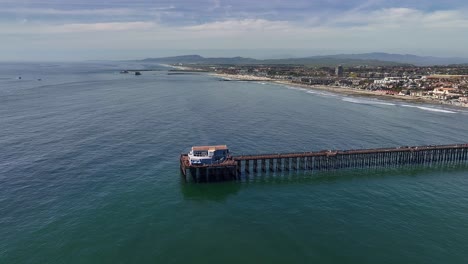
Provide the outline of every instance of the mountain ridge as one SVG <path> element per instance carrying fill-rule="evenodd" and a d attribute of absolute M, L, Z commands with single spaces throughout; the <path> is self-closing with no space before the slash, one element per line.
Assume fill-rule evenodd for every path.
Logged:
<path fill-rule="evenodd" d="M 454 57 L 450 58 L 427 56 L 421 56 L 409 54 L 395 54 L 380 52 L 374 52 L 370 53 L 350 54 L 323 55 L 311 56 L 299 58 L 267 59 L 262 60 L 237 56 L 238 57 L 205 57 L 198 55 L 187 55 L 156 58 L 149 58 L 140 60 L 146 62 L 155 62 L 173 64 L 183 63 L 184 64 L 231 64 L 235 65 L 246 64 L 293 64 L 302 65 L 325 66 L 331 66 L 341 64 L 345 66 L 367 65 L 372 66 L 397 66 L 401 65 L 432 66 L 467 64 L 468 58 L 460 58 Z"/>
<path fill-rule="evenodd" d="M 464 64 L 468 63 L 468 58 L 450 57 L 421 56 L 410 54 L 401 54 L 378 52 L 373 52 L 371 53 L 345 54 L 330 55 L 326 55 L 326 57 L 346 58 L 350 59 L 355 58 L 355 59 L 389 61 L 408 64 L 412 64 L 418 66 L 431 66 L 460 64 Z M 313 57 L 319 57 L 321 56 L 311 56 Z"/>

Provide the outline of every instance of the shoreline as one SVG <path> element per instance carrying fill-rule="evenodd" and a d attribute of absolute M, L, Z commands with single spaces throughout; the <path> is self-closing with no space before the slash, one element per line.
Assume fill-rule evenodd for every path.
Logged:
<path fill-rule="evenodd" d="M 448 103 L 444 103 L 443 101 L 419 97 L 392 95 L 379 94 L 371 91 L 358 89 L 346 88 L 336 86 L 314 85 L 310 85 L 295 83 L 291 81 L 283 80 L 276 80 L 265 77 L 259 77 L 247 75 L 237 75 L 213 73 L 210 73 L 210 75 L 221 78 L 234 81 L 247 81 L 268 82 L 281 85 L 294 87 L 306 89 L 311 90 L 316 90 L 354 97 L 358 97 L 378 99 L 383 100 L 390 101 L 409 102 L 409 103 L 434 105 L 450 107 L 460 109 L 468 108 L 468 104 L 462 105 L 456 105 Z"/>

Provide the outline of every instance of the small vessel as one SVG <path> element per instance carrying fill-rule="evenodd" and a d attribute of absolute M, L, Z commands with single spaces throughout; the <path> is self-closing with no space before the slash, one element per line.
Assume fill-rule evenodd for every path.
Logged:
<path fill-rule="evenodd" d="M 225 145 L 219 145 L 215 146 L 193 146 L 191 150 L 188 154 L 189 160 L 190 165 L 205 165 L 218 164 L 224 162 L 229 156 L 229 148 Z"/>
<path fill-rule="evenodd" d="M 137 76 L 141 75 L 142 74 L 138 71 L 136 71 L 135 74 Z"/>
<path fill-rule="evenodd" d="M 123 70 L 119 72 L 122 74 L 126 74 L 130 73 L 126 70 Z"/>

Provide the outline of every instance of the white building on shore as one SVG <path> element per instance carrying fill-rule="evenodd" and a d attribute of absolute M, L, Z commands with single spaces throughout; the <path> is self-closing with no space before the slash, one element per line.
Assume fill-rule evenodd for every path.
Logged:
<path fill-rule="evenodd" d="M 374 80 L 374 84 L 385 85 L 387 85 L 401 82 L 405 80 L 399 77 L 385 77 L 384 79 L 378 80 Z"/>

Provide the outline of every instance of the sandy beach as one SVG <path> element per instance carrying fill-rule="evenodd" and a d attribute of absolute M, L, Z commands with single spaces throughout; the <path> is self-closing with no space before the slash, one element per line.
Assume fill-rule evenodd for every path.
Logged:
<path fill-rule="evenodd" d="M 347 88 L 336 86 L 314 85 L 308 85 L 296 83 L 286 80 L 277 80 L 265 77 L 260 77 L 248 75 L 238 75 L 224 74 L 212 73 L 211 75 L 222 78 L 227 80 L 238 81 L 250 81 L 269 82 L 289 86 L 313 90 L 318 90 L 350 96 L 357 97 L 364 97 L 385 100 L 403 101 L 404 102 L 419 103 L 435 105 L 441 105 L 455 107 L 468 107 L 468 104 L 462 105 L 455 105 L 442 101 L 429 98 L 407 96 L 393 95 L 388 95 L 366 90 Z"/>

